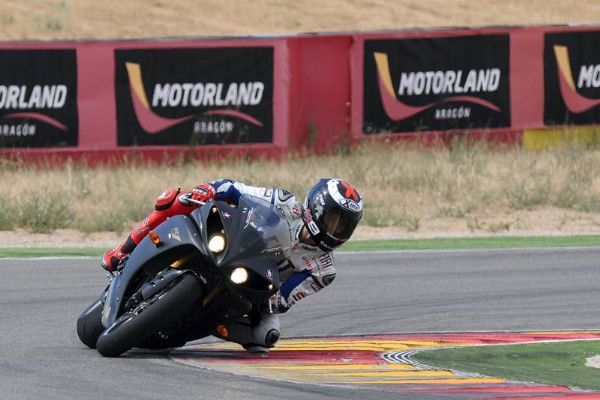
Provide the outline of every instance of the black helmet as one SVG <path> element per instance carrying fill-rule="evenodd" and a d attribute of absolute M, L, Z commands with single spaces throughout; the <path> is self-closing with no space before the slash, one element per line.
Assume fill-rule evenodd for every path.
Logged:
<path fill-rule="evenodd" d="M 363 204 L 362 197 L 351 184 L 336 178 L 322 178 L 310 190 L 307 195 L 304 204 L 303 220 L 307 227 L 313 241 L 324 251 L 331 251 L 342 244 L 350 238 L 362 216 Z"/>

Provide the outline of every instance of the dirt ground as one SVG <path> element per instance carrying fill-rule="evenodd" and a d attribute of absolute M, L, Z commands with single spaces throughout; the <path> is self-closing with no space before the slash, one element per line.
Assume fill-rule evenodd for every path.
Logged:
<path fill-rule="evenodd" d="M 0 38 L 4 40 L 39 39 L 130 38 L 179 36 L 262 35 L 307 32 L 401 29 L 419 27 L 537 24 L 587 23 L 600 21 L 600 2 L 593 0 L 564 1 L 560 0 L 451 0 L 296 0 L 261 0 L 249 1 L 227 0 L 128 0 L 81 1 L 71 0 L 2 0 L 0 10 Z"/>
<path fill-rule="evenodd" d="M 541 209 L 530 211 L 515 212 L 505 216 L 482 217 L 475 221 L 453 218 L 435 218 L 423 220 L 417 231 L 411 232 L 399 227 L 388 227 L 382 228 L 366 226 L 359 226 L 352 240 L 379 239 L 411 239 L 445 237 L 506 236 L 529 236 L 580 235 L 593 234 L 600 235 L 600 215 L 552 209 Z M 126 232 L 119 234 L 112 232 L 84 233 L 73 230 L 59 230 L 49 234 L 35 234 L 22 230 L 0 232 L 0 247 L 113 247 L 121 242 L 126 236 Z"/>

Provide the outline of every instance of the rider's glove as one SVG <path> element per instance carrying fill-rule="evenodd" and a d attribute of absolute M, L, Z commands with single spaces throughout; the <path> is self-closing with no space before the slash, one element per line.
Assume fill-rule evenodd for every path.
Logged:
<path fill-rule="evenodd" d="M 215 198 L 216 192 L 212 185 L 208 184 L 200 184 L 191 190 L 191 198 L 198 201 L 204 202 L 205 203 Z"/>

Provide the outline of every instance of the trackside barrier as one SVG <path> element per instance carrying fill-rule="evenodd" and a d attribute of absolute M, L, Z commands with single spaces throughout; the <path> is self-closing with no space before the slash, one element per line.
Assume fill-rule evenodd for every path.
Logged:
<path fill-rule="evenodd" d="M 259 37 L 126 41 L 0 42 L 0 154 L 12 159 L 62 161 L 66 158 L 104 163 L 134 158 L 160 160 L 182 157 L 277 157 L 290 151 L 306 149 L 327 152 L 340 145 L 372 139 L 413 139 L 431 141 L 464 134 L 539 148 L 560 142 L 564 131 L 570 131 L 570 137 L 596 141 L 596 125 L 600 120 L 600 26 L 542 26 L 421 30 Z"/>

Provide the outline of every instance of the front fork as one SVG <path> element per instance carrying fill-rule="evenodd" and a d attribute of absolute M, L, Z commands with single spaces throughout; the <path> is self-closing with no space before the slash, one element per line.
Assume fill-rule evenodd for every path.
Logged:
<path fill-rule="evenodd" d="M 159 273 L 153 278 L 142 285 L 132 296 L 132 299 L 135 295 L 135 301 L 140 302 L 148 300 L 161 291 L 168 287 L 171 283 L 184 274 L 189 273 L 195 274 L 190 270 L 183 270 L 168 268 Z M 124 299 L 115 296 L 114 292 L 120 288 L 122 277 L 120 273 L 115 275 L 111 278 L 109 277 L 110 281 L 106 295 L 102 317 L 102 325 L 106 328 L 113 324 L 120 314 L 120 310 L 124 307 Z M 200 280 L 205 283 L 204 279 L 200 276 Z"/>

